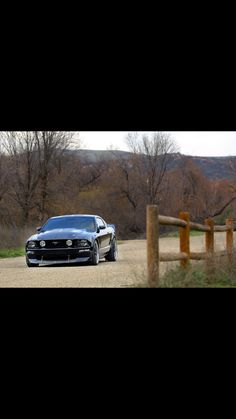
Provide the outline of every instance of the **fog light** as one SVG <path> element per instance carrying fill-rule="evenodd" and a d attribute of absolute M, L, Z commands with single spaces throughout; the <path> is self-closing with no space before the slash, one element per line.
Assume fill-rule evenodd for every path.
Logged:
<path fill-rule="evenodd" d="M 40 241 L 40 245 L 41 247 L 45 247 L 46 246 L 46 242 L 44 241 Z"/>
<path fill-rule="evenodd" d="M 28 244 L 28 248 L 35 248 L 36 247 L 36 243 L 34 241 L 30 241 Z"/>
<path fill-rule="evenodd" d="M 90 245 L 88 241 L 84 239 L 79 240 L 77 241 L 78 245 L 78 247 L 90 247 Z"/>
<path fill-rule="evenodd" d="M 66 243 L 66 245 L 70 247 L 70 245 L 71 247 L 73 243 L 72 240 L 67 240 Z"/>

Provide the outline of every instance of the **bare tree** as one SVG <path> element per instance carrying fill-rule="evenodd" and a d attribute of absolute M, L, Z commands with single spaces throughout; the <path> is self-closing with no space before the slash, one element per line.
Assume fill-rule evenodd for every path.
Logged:
<path fill-rule="evenodd" d="M 134 154 L 134 163 L 139 173 L 137 181 L 142 188 L 147 204 L 159 204 L 160 202 L 163 182 L 167 171 L 168 164 L 172 158 L 173 153 L 177 153 L 178 148 L 175 142 L 171 137 L 171 136 L 161 132 L 156 132 L 151 135 L 144 134 L 140 137 L 138 133 L 129 133 L 127 137 L 127 143 L 131 152 Z"/>
<path fill-rule="evenodd" d="M 230 206 L 236 201 L 236 188 L 235 184 L 236 180 L 236 158 L 230 158 L 228 164 L 231 171 L 231 179 L 224 179 L 220 181 L 216 182 L 211 182 L 211 187 L 210 192 L 206 198 L 206 201 L 208 205 L 207 208 L 208 211 L 207 216 L 212 218 L 220 216 L 225 213 L 226 210 L 230 210 Z"/>
<path fill-rule="evenodd" d="M 138 181 L 137 183 L 138 172 L 133 160 L 132 155 L 128 157 L 112 151 L 113 158 L 110 163 L 109 178 L 112 182 L 113 188 L 118 199 L 125 199 L 129 206 L 130 224 L 129 228 L 130 232 L 136 233 L 140 233 L 141 227 L 141 223 L 139 215 L 139 210 L 142 205 L 143 207 L 143 194 Z"/>
<path fill-rule="evenodd" d="M 7 174 L 9 178 L 11 178 L 10 182 L 9 195 L 18 205 L 21 208 L 23 223 L 27 223 L 30 211 L 35 207 L 35 200 L 34 200 L 39 179 L 36 143 L 34 136 L 32 132 L 18 132 L 1 132 L 1 143 L 4 150 L 5 150 L 6 156 L 9 162 Z"/>
<path fill-rule="evenodd" d="M 55 179 L 60 173 L 62 169 L 63 156 L 68 148 L 73 146 L 73 139 L 74 133 L 58 131 L 40 131 L 18 132 L 1 132 L 0 138 L 2 146 L 9 160 L 8 175 L 10 179 L 11 187 L 8 193 L 21 209 L 22 213 L 23 222 L 27 223 L 30 211 L 37 208 L 41 222 L 45 217 L 49 204 L 53 199 L 55 192 Z M 79 139 L 76 146 L 79 147 Z M 54 188 L 49 187 L 53 184 Z M 58 183 L 57 187 L 61 188 Z"/>
<path fill-rule="evenodd" d="M 62 160 L 66 150 L 71 147 L 74 143 L 73 141 L 74 133 L 70 132 L 60 131 L 35 131 L 34 133 L 37 145 L 37 149 L 39 166 L 39 174 L 40 178 L 39 189 L 39 197 L 38 201 L 39 217 L 41 222 L 45 218 L 47 211 L 47 206 L 50 200 L 49 197 L 53 195 L 53 190 L 50 190 L 50 180 L 54 175 L 56 170 L 59 174 L 61 170 Z M 76 146 L 79 147 L 79 141 Z"/>
<path fill-rule="evenodd" d="M 200 168 L 196 165 L 191 157 L 186 156 L 182 156 L 179 167 L 170 174 L 172 182 L 169 188 L 170 199 L 172 200 L 177 211 L 183 209 L 191 213 L 191 219 L 196 222 L 201 222 L 205 219 L 210 217 L 213 218 L 223 214 L 226 209 L 236 200 L 235 189 L 229 180 L 224 180 L 218 181 L 209 179 L 205 176 Z M 174 180 L 177 183 L 173 189 L 173 184 Z"/>
<path fill-rule="evenodd" d="M 62 203 L 60 210 L 68 212 L 76 212 L 81 211 L 85 204 L 84 196 L 87 194 L 92 196 L 100 186 L 101 178 L 107 171 L 106 167 L 107 165 L 106 161 L 100 160 L 91 162 L 90 160 L 79 153 L 69 153 L 63 160 L 63 165 L 61 173 L 56 176 L 51 184 L 52 189 L 56 190 L 56 185 L 60 185 L 60 190 L 57 191 L 54 201 L 55 204 L 57 199 L 57 209 L 59 206 L 59 199 Z"/>
<path fill-rule="evenodd" d="M 0 221 L 2 225 L 6 223 L 6 221 L 8 218 L 8 212 L 6 206 L 6 202 L 7 194 L 9 187 L 9 179 L 8 172 L 9 174 L 8 165 L 8 158 L 4 153 L 2 149 L 1 138 L 0 136 Z"/>
<path fill-rule="evenodd" d="M 7 173 L 8 175 L 7 168 L 7 158 L 4 154 L 2 148 L 1 135 L 0 137 L 0 202 L 1 202 L 8 189 L 8 178 Z"/>

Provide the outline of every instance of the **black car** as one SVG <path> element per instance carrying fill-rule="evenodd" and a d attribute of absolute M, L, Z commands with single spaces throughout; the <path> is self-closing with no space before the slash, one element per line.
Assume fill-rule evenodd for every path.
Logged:
<path fill-rule="evenodd" d="M 104 258 L 108 261 L 116 261 L 118 249 L 117 250 L 116 230 L 114 225 L 109 225 L 100 217 L 96 215 L 66 215 L 51 218 L 41 227 L 37 228 L 37 233 L 29 238 L 26 243 L 26 262 L 29 267 L 35 267 L 41 265 L 64 264 L 88 262 L 93 265 L 98 265 L 100 259 Z"/>

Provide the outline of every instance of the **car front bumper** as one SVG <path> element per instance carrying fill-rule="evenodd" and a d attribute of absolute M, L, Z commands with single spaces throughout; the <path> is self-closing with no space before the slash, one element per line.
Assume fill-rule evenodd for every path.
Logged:
<path fill-rule="evenodd" d="M 47 249 L 35 249 L 33 250 L 27 250 L 26 255 L 30 263 L 34 264 L 51 265 L 63 264 L 82 263 L 87 262 L 91 259 L 92 249 L 59 249 L 55 250 Z"/>

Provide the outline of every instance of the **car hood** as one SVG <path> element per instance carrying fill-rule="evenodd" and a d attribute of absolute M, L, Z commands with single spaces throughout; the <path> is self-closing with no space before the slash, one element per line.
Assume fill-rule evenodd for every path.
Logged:
<path fill-rule="evenodd" d="M 30 237 L 28 240 L 41 240 L 68 239 L 86 239 L 91 241 L 96 235 L 96 233 L 92 233 L 84 231 L 85 230 L 71 229 L 57 229 L 49 231 L 41 232 Z"/>

